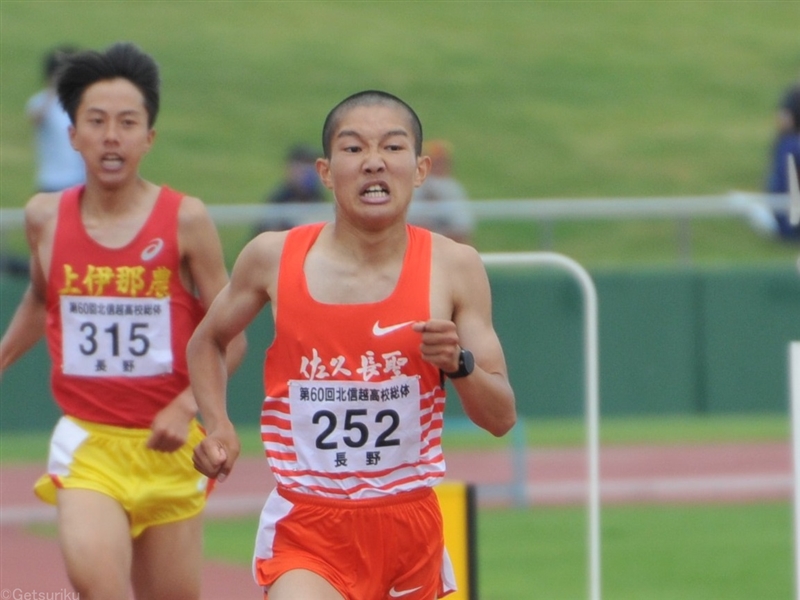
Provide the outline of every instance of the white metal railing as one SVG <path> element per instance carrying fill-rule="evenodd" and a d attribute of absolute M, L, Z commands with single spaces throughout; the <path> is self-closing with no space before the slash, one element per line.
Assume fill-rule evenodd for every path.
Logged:
<path fill-rule="evenodd" d="M 579 284 L 583 298 L 584 354 L 583 358 L 585 403 L 584 407 L 586 434 L 586 453 L 588 472 L 588 493 L 587 498 L 588 520 L 588 594 L 590 600 L 601 600 L 601 543 L 600 450 L 599 437 L 600 415 L 599 376 L 599 312 L 597 291 L 593 280 L 584 267 L 571 258 L 561 254 L 548 252 L 529 252 L 525 253 L 490 253 L 481 255 L 485 265 L 518 266 L 548 266 L 558 268 L 566 272 Z M 516 452 L 526 452 L 526 448 L 517 448 Z M 527 478 L 527 469 L 523 469 L 523 476 Z"/>
<path fill-rule="evenodd" d="M 795 598 L 800 600 L 800 341 L 791 341 L 788 348 L 789 395 L 791 427 L 793 478 L 793 518 L 794 580 L 794 588 Z"/>
<path fill-rule="evenodd" d="M 597 198 L 585 199 L 504 199 L 472 200 L 466 203 L 478 221 L 534 220 L 539 221 L 607 219 L 675 219 L 731 217 L 748 218 L 756 211 L 766 208 L 788 208 L 788 195 L 741 192 L 732 192 L 721 195 L 666 197 Z M 334 206 L 330 203 L 307 204 L 299 203 L 274 204 L 254 203 L 231 205 L 209 205 L 209 210 L 218 225 L 254 224 L 265 219 L 287 219 L 307 222 L 332 218 Z M 452 209 L 453 205 L 447 202 L 414 202 L 408 215 L 411 221 L 424 221 L 441 215 L 443 211 Z M 0 208 L 0 231 L 22 227 L 24 211 L 20 208 Z"/>
<path fill-rule="evenodd" d="M 788 196 L 784 194 L 766 194 L 742 192 L 733 192 L 723 195 L 662 197 L 512 200 L 472 201 L 475 216 L 480 220 L 500 221 L 520 218 L 538 220 L 633 219 L 665 218 L 669 219 L 735 217 L 748 218 L 756 211 L 765 208 L 779 208 L 788 206 Z"/>
<path fill-rule="evenodd" d="M 571 220 L 643 220 L 648 219 L 673 220 L 677 223 L 676 236 L 677 253 L 683 263 L 691 263 L 692 247 L 691 221 L 700 218 L 737 218 L 746 220 L 755 227 L 770 218 L 769 213 L 776 208 L 789 209 L 788 194 L 769 194 L 733 191 L 727 194 L 698 196 L 569 199 L 521 199 L 453 200 L 412 203 L 409 212 L 409 222 L 434 228 L 455 211 L 471 213 L 471 219 L 477 222 L 534 222 L 543 228 L 538 250 L 553 250 L 555 245 L 553 227 L 556 222 Z M 332 219 L 334 212 L 333 202 L 314 203 L 208 205 L 209 211 L 218 226 L 249 225 L 255 227 L 260 223 L 273 223 L 279 227 Z M 0 234 L 22 227 L 24 218 L 22 208 L 0 209 Z"/>

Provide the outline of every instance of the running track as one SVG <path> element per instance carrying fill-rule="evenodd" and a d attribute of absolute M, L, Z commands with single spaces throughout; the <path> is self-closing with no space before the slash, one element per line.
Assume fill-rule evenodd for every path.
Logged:
<path fill-rule="evenodd" d="M 792 492 L 791 447 L 787 443 L 768 443 L 668 446 L 606 446 L 601 451 L 601 495 L 603 504 L 734 502 L 790 500 Z M 77 600 L 69 588 L 56 543 L 51 539 L 26 533 L 24 525 L 32 522 L 53 521 L 54 510 L 37 501 L 30 489 L 41 467 L 4 467 L 0 473 L 0 600 L 14 599 L 13 594 L 36 592 L 57 600 Z M 583 448 L 570 449 L 538 449 L 527 453 L 525 467 L 528 474 L 528 484 L 524 494 L 532 506 L 584 503 L 586 496 L 586 457 Z M 510 452 L 448 452 L 448 477 L 477 484 L 480 507 L 508 505 L 512 497 L 513 460 Z M 254 515 L 258 512 L 273 483 L 264 458 L 246 458 L 238 462 L 230 478 L 216 488 L 206 512 L 210 516 Z M 258 600 L 260 595 L 247 568 L 207 562 L 203 575 L 203 600 Z"/>

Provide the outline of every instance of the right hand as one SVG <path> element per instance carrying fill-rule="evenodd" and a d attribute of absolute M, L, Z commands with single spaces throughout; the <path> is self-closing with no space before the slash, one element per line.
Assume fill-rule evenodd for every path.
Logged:
<path fill-rule="evenodd" d="M 193 449 L 193 463 L 196 470 L 210 478 L 215 479 L 219 482 L 223 482 L 229 475 L 238 456 L 241 448 L 239 440 L 232 425 L 218 428 L 211 432 Z"/>

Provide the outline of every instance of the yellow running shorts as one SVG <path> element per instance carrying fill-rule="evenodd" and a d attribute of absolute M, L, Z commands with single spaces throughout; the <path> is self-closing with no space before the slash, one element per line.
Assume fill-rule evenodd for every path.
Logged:
<path fill-rule="evenodd" d="M 63 416 L 55 426 L 50 445 L 47 473 L 38 479 L 34 487 L 35 494 L 46 503 L 57 504 L 57 489 L 80 489 L 93 490 L 107 495 L 117 500 L 129 516 L 132 537 L 138 537 L 147 527 L 183 520 L 199 514 L 203 509 L 211 487 L 207 478 L 195 470 L 192 463 L 192 451 L 205 435 L 196 419 L 191 423 L 188 441 L 177 452 L 167 453 L 148 449 L 145 444 L 151 433 L 149 429 L 135 429 L 94 423 Z"/>

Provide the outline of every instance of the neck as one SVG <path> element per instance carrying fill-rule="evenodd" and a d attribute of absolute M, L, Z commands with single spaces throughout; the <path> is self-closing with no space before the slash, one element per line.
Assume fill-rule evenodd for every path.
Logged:
<path fill-rule="evenodd" d="M 387 259 L 393 258 L 399 253 L 404 253 L 407 242 L 406 223 L 401 221 L 389 227 L 376 230 L 368 230 L 337 219 L 333 226 L 331 241 L 334 246 L 358 261 L 365 263 L 379 263 Z"/>
<path fill-rule="evenodd" d="M 123 185 L 110 188 L 89 180 L 86 185 L 82 198 L 83 212 L 123 213 L 134 209 L 141 200 L 147 197 L 155 185 L 138 177 Z"/>

